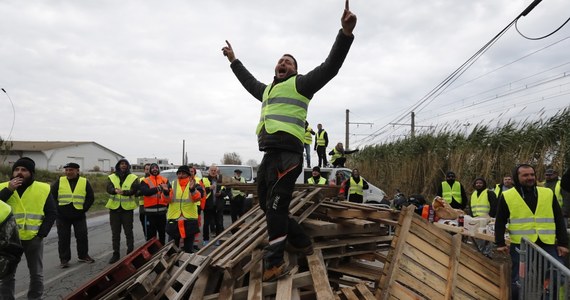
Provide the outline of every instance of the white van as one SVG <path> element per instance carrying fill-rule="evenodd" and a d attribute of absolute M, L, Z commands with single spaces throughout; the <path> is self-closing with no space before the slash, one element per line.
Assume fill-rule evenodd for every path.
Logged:
<path fill-rule="evenodd" d="M 167 178 L 170 183 L 177 179 L 177 174 L 176 176 L 177 169 L 167 169 L 169 170 L 164 170 L 160 172 L 160 176 L 161 175 L 166 178 Z M 196 175 L 195 175 L 198 179 L 202 178 L 202 173 L 200 169 L 196 169 Z"/>
<path fill-rule="evenodd" d="M 369 186 L 369 189 L 363 191 L 364 193 L 364 203 L 380 203 L 384 199 L 386 195 L 384 191 L 367 181 Z M 335 176 L 338 170 L 344 175 L 344 179 L 349 179 L 352 173 L 352 170 L 347 168 L 334 168 L 322 167 L 321 170 L 321 176 L 327 179 L 328 183 L 330 184 L 335 182 Z M 306 184 L 308 178 L 312 177 L 312 168 L 304 168 L 302 174 L 296 179 L 296 184 Z M 362 175 L 361 178 L 365 178 Z"/>

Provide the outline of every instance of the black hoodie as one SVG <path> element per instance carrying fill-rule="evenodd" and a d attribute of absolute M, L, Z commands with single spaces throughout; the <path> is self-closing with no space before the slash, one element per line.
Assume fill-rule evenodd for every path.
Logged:
<path fill-rule="evenodd" d="M 499 199 L 495 226 L 495 242 L 498 248 L 506 245 L 504 237 L 507 221 L 511 215 L 507 204 L 502 193 Z M 520 167 L 533 167 L 529 165 L 519 165 L 513 169 L 512 176 L 514 185 L 513 187 L 521 196 L 530 210 L 535 213 L 538 201 L 536 184 L 532 187 L 521 186 L 518 177 L 518 171 Z M 560 206 L 554 195 L 552 203 L 554 218 L 556 225 L 556 242 L 558 246 L 568 247 L 568 237 L 565 223 Z M 535 244 L 542 245 L 544 244 L 539 237 Z"/>

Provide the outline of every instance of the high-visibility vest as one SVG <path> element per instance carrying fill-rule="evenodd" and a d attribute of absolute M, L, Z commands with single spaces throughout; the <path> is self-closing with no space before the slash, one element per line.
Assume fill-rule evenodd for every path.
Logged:
<path fill-rule="evenodd" d="M 190 219 L 198 219 L 198 214 L 196 202 L 199 202 L 200 198 L 200 193 L 195 193 L 194 195 L 190 195 L 189 182 L 184 189 L 181 187 L 178 180 L 174 180 L 172 184 L 172 197 L 170 202 L 168 206 L 167 215 L 167 219 L 177 219 L 181 218 Z"/>
<path fill-rule="evenodd" d="M 364 180 L 361 176 L 360 179 L 360 180 L 357 184 L 355 181 L 353 177 L 351 175 L 350 180 L 350 185 L 349 189 L 348 194 L 354 194 L 363 195 L 363 184 Z"/>
<path fill-rule="evenodd" d="M 296 91 L 296 76 L 293 76 L 285 81 L 272 85 L 267 86 L 263 94 L 260 120 L 256 130 L 256 134 L 260 133 L 263 126 L 270 135 L 280 130 L 286 132 L 298 138 L 304 144 L 305 124 L 308 106 L 310 100 Z"/>
<path fill-rule="evenodd" d="M 134 210 L 137 206 L 134 195 L 127 196 L 115 194 L 110 196 L 105 206 L 106 208 L 111 209 L 117 209 L 121 207 L 125 210 Z M 128 174 L 121 186 L 120 182 L 120 178 L 115 174 L 108 175 L 108 177 L 116 189 L 126 190 L 130 190 L 132 185 L 138 178 L 135 174 Z"/>
<path fill-rule="evenodd" d="M 36 236 L 45 216 L 44 213 L 44 207 L 50 192 L 50 188 L 49 184 L 35 181 L 25 190 L 21 198 L 17 191 L 13 192 L 12 196 L 6 201 L 12 208 L 15 219 L 19 229 L 20 240 L 30 240 Z M 0 190 L 8 186 L 9 182 L 0 184 Z"/>
<path fill-rule="evenodd" d="M 562 208 L 563 204 L 563 197 L 561 191 L 561 182 L 562 181 L 558 180 L 555 187 L 554 192 L 554 193 L 561 208 Z"/>
<path fill-rule="evenodd" d="M 83 210 L 85 199 L 87 193 L 86 189 L 87 183 L 87 179 L 84 177 L 79 177 L 74 190 L 72 192 L 69 181 L 66 176 L 62 176 L 59 181 L 58 200 L 59 206 L 62 206 L 72 204 L 75 208 L 79 210 Z"/>
<path fill-rule="evenodd" d="M 488 197 L 488 190 L 484 189 L 480 194 L 478 197 L 476 189 L 472 194 L 471 197 L 471 210 L 474 217 L 477 217 L 483 215 L 488 215 L 490 211 L 490 203 Z"/>
<path fill-rule="evenodd" d="M 0 201 L 0 224 L 4 222 L 8 217 L 10 214 L 12 210 L 11 206 L 2 201 Z"/>
<path fill-rule="evenodd" d="M 536 242 L 539 237 L 542 242 L 551 245 L 555 244 L 556 234 L 556 226 L 554 218 L 554 213 L 552 208 L 553 194 L 551 189 L 540 187 L 536 187 L 538 195 L 536 211 L 534 215 L 516 189 L 510 189 L 502 193 L 510 212 L 509 231 L 509 235 L 512 243 L 517 244 L 521 243 L 522 237 L 526 237 L 533 242 Z"/>
<path fill-rule="evenodd" d="M 235 188 L 232 188 L 231 193 L 232 191 L 232 197 L 241 196 L 245 196 L 245 193 Z M 243 177 L 241 177 L 238 179 L 234 177 L 233 178 L 233 179 L 240 182 L 241 183 L 246 183 L 245 178 Z"/>
<path fill-rule="evenodd" d="M 497 198 L 498 198 L 500 193 L 502 189 L 500 185 L 501 184 L 496 184 L 495 189 L 494 187 L 494 192 Z"/>
<path fill-rule="evenodd" d="M 312 135 L 311 133 L 312 129 L 309 125 L 305 130 L 305 137 L 304 143 L 307 144 L 312 144 Z"/>
<path fill-rule="evenodd" d="M 164 194 L 161 190 L 155 194 L 148 196 L 144 196 L 144 208 L 153 207 L 158 205 L 160 206 L 164 206 L 166 212 L 166 208 L 168 205 L 169 200 L 170 202 L 169 196 L 164 195 Z M 154 176 L 150 176 L 145 178 L 145 182 L 151 189 L 157 187 L 161 184 L 168 184 L 168 179 L 160 175 Z"/>
<path fill-rule="evenodd" d="M 344 156 L 344 154 L 336 149 L 336 148 L 337 147 L 333 148 L 333 154 L 330 159 L 333 164 L 334 164 L 335 160 Z"/>
<path fill-rule="evenodd" d="M 442 184 L 442 198 L 447 201 L 445 202 L 451 203 L 452 201 L 452 196 L 458 203 L 462 204 L 461 190 L 461 186 L 459 182 L 455 181 L 452 187 L 446 182 L 448 181 L 444 181 L 440 184 Z"/>
<path fill-rule="evenodd" d="M 324 136 L 326 132 L 327 131 L 323 130 L 319 133 L 317 133 L 317 146 L 324 146 L 326 145 L 326 141 L 324 137 Z"/>
<path fill-rule="evenodd" d="M 320 185 L 325 185 L 326 183 L 326 179 L 323 177 L 321 175 L 317 184 Z M 311 177 L 307 180 L 308 184 L 315 184 L 314 178 L 312 177 Z"/>
<path fill-rule="evenodd" d="M 141 196 L 137 196 L 135 197 L 136 201 L 138 201 L 139 206 L 144 206 L 144 198 L 141 194 Z M 140 183 L 141 182 L 146 178 L 145 176 L 141 176 L 139 179 Z"/>

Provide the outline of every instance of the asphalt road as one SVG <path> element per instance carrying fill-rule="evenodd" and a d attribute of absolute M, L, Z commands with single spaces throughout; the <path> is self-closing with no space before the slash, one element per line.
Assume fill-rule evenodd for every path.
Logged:
<path fill-rule="evenodd" d="M 108 262 L 112 254 L 111 233 L 109 222 L 109 217 L 107 212 L 96 216 L 89 217 L 87 221 L 89 233 L 89 255 L 96 260 L 93 264 L 78 263 L 75 241 L 73 237 L 71 247 L 72 253 L 72 257 L 69 268 L 63 269 L 59 267 L 60 262 L 58 254 L 57 235 L 55 224 L 48 236 L 44 240 L 44 255 L 43 259 L 44 267 L 44 280 L 45 290 L 44 295 L 45 299 L 61 299 L 81 286 L 110 266 Z M 26 299 L 29 282 L 29 275 L 24 256 L 18 267 L 16 275 L 16 299 Z M 134 226 L 135 242 L 135 249 L 139 247 L 145 243 L 142 229 L 137 212 L 135 215 L 135 222 Z M 124 234 L 122 234 L 121 241 L 121 255 L 124 256 L 126 251 L 126 245 Z M 227 227 L 231 223 L 228 215 L 224 215 L 224 225 Z"/>

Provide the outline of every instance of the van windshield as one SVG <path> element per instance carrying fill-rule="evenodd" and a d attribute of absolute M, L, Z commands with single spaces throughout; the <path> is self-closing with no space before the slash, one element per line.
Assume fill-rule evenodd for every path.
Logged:
<path fill-rule="evenodd" d="M 227 166 L 219 165 L 218 167 L 220 175 L 221 173 L 223 177 L 225 177 L 229 178 L 234 176 L 234 170 L 238 169 L 242 171 L 241 177 L 243 177 L 247 182 L 251 182 L 253 179 L 252 168 L 248 166 Z"/>

